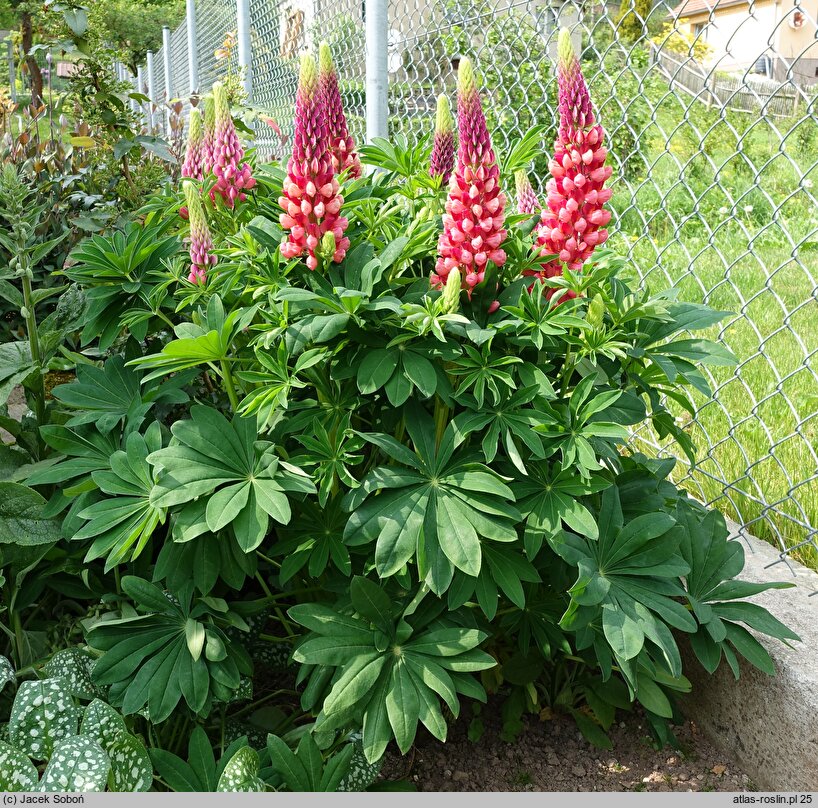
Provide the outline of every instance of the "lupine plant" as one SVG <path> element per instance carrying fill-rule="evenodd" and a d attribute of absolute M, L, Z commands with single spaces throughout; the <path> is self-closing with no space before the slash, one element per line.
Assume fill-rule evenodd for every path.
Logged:
<path fill-rule="evenodd" d="M 544 148 L 537 129 L 500 156 L 491 145 L 476 66 L 463 58 L 458 76 L 456 162 L 442 184 L 455 144 L 444 100 L 435 144 L 380 141 L 360 148 L 361 176 L 335 154 L 338 115 L 327 54 L 302 56 L 291 157 L 285 166 L 247 164 L 218 86 L 214 129 L 203 119 L 215 139 L 216 204 L 210 204 L 211 169 L 146 203 L 141 221 L 79 247 L 65 271 L 93 301 L 80 317 L 83 345 L 94 345 L 72 381 L 53 389 L 53 423 L 39 428 L 45 451 L 14 471 L 25 486 L 28 524 L 36 527 L 51 565 L 44 580 L 21 582 L 19 564 L 2 567 L 18 618 L 42 602 L 61 617 L 58 638 L 67 653 L 87 659 L 82 680 L 114 724 L 148 750 L 153 788 L 176 790 L 343 790 L 369 786 L 388 748 L 407 755 L 420 734 L 445 741 L 451 721 L 472 716 L 471 737 L 480 736 L 480 703 L 501 700 L 506 736 L 512 737 L 525 713 L 565 713 L 596 746 L 611 748 L 607 732 L 619 714 L 640 705 L 656 744 L 674 743 L 677 695 L 690 690 L 689 665 L 740 672 L 740 658 L 771 674 L 772 662 L 759 633 L 787 642 L 798 638 L 766 610 L 743 599 L 777 585 L 741 581 L 743 545 L 729 540 L 725 521 L 673 484 L 674 460 L 640 455 L 630 441 L 637 428 L 678 443 L 695 463 L 695 448 L 675 415 L 694 411 L 689 389 L 709 393 L 702 366 L 737 362 L 720 344 L 689 335 L 727 316 L 672 290 L 656 294 L 640 287 L 627 261 L 604 247 L 610 180 L 603 137 L 567 33 L 559 45 L 560 125 L 542 212 L 525 174 Z M 66 737 L 75 757 L 92 748 L 98 787 L 111 786 L 115 760 L 102 743 L 83 740 L 78 705 L 35 750 L 20 731 L 36 688 L 58 689 L 61 668 L 40 658 L 21 618 L 10 631 L 17 670 L 7 664 L 11 742 L 0 751 L 20 772 L 6 788 L 41 785 Z M 0 548 L 16 541 L 5 528 L 7 503 L 0 512 Z M 516 185 L 518 211 L 505 204 Z M 176 214 L 186 203 L 189 224 Z"/>

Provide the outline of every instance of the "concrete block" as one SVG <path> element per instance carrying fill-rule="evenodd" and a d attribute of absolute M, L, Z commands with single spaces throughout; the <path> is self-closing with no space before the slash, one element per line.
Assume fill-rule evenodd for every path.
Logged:
<path fill-rule="evenodd" d="M 746 565 L 741 577 L 752 582 L 783 581 L 795 583 L 795 588 L 769 591 L 751 598 L 799 634 L 802 641 L 791 647 L 756 634 L 772 656 L 776 669 L 774 678 L 762 673 L 748 664 L 742 664 L 738 682 L 724 661 L 712 677 L 701 667 L 689 647 L 683 648 L 685 673 L 693 684 L 693 692 L 683 700 L 682 709 L 715 744 L 741 766 L 758 788 L 771 791 L 818 791 L 818 595 L 810 596 L 818 587 L 818 574 L 794 562 L 774 564 L 780 559 L 778 551 L 767 543 L 739 531 L 739 525 L 730 524 L 736 539 L 745 543 Z"/>

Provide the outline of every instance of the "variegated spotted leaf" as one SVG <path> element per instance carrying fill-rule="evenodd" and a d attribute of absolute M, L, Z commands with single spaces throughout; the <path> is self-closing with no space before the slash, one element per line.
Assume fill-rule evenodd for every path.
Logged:
<path fill-rule="evenodd" d="M 85 709 L 80 726 L 80 734 L 92 738 L 105 750 L 109 750 L 110 746 L 120 735 L 128 733 L 128 729 L 122 716 L 118 711 L 106 703 L 98 699 L 94 699 Z"/>
<path fill-rule="evenodd" d="M 54 654 L 44 667 L 45 673 L 52 678 L 62 678 L 73 696 L 82 699 L 91 699 L 105 695 L 101 689 L 92 682 L 91 673 L 94 659 L 77 648 L 69 648 L 61 650 Z"/>
<path fill-rule="evenodd" d="M 362 792 L 375 781 L 383 765 L 383 758 L 373 763 L 367 761 L 363 749 L 362 737 L 360 733 L 355 733 L 349 737 L 349 742 L 353 744 L 355 750 L 350 760 L 348 770 L 337 787 L 337 792 Z"/>
<path fill-rule="evenodd" d="M 39 786 L 38 790 L 44 792 L 101 792 L 105 790 L 110 769 L 109 758 L 99 744 L 90 737 L 76 736 L 61 740 L 56 744 Z"/>
<path fill-rule="evenodd" d="M 4 742 L 0 741 L 0 791 L 11 792 L 28 791 L 28 792 L 36 790 L 38 779 L 37 770 L 25 754 Z"/>
<path fill-rule="evenodd" d="M 120 733 L 106 749 L 110 761 L 111 767 L 109 778 L 109 790 L 115 792 L 144 792 L 149 789 L 153 781 L 153 769 L 147 749 L 140 739 L 129 733 Z"/>
<path fill-rule="evenodd" d="M 63 680 L 54 678 L 37 681 L 26 681 L 20 685 L 13 704 L 9 721 L 9 739 L 11 744 L 35 760 L 49 759 L 56 744 L 63 739 L 76 735 L 79 713 Z"/>
<path fill-rule="evenodd" d="M 0 656 L 0 692 L 4 689 L 6 685 L 14 682 L 16 678 L 14 669 L 10 661 L 5 656 Z"/>
<path fill-rule="evenodd" d="M 255 750 L 245 746 L 238 750 L 228 762 L 219 780 L 217 787 L 217 792 L 261 792 L 265 790 L 264 782 L 258 777 L 259 767 L 259 757 Z"/>

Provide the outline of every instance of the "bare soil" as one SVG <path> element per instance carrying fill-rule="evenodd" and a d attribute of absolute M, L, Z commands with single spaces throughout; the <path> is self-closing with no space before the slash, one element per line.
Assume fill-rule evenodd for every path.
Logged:
<path fill-rule="evenodd" d="M 407 778 L 421 791 L 578 791 L 640 791 L 657 792 L 680 791 L 754 791 L 750 778 L 711 745 L 690 721 L 675 729 L 682 749 L 653 749 L 643 716 L 638 713 L 628 715 L 610 731 L 614 750 L 599 750 L 584 740 L 570 719 L 558 717 L 544 722 L 530 716 L 515 744 L 500 740 L 499 710 L 490 715 L 488 709 L 483 712 L 486 730 L 479 742 L 473 743 L 467 738 L 468 720 L 457 721 L 451 728 L 447 744 L 441 744 L 423 730 L 412 753 L 403 758 L 396 753 L 388 756 L 382 774 L 385 779 Z"/>

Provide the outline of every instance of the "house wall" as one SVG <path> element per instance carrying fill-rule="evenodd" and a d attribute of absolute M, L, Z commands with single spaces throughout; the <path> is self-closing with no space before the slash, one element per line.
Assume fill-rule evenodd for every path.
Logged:
<path fill-rule="evenodd" d="M 795 10 L 793 0 L 757 0 L 752 5 L 752 10 L 745 4 L 681 18 L 677 22 L 679 29 L 693 36 L 698 26 L 705 26 L 700 38 L 714 50 L 708 64 L 718 70 L 735 71 L 751 69 L 765 53 L 773 59 L 773 76 L 784 81 L 790 71 L 796 80 L 808 83 L 816 81 L 815 71 L 818 66 L 818 44 L 816 40 L 816 20 L 818 16 L 818 0 L 802 0 L 799 7 L 807 16 L 802 28 L 794 30 L 785 19 Z"/>

